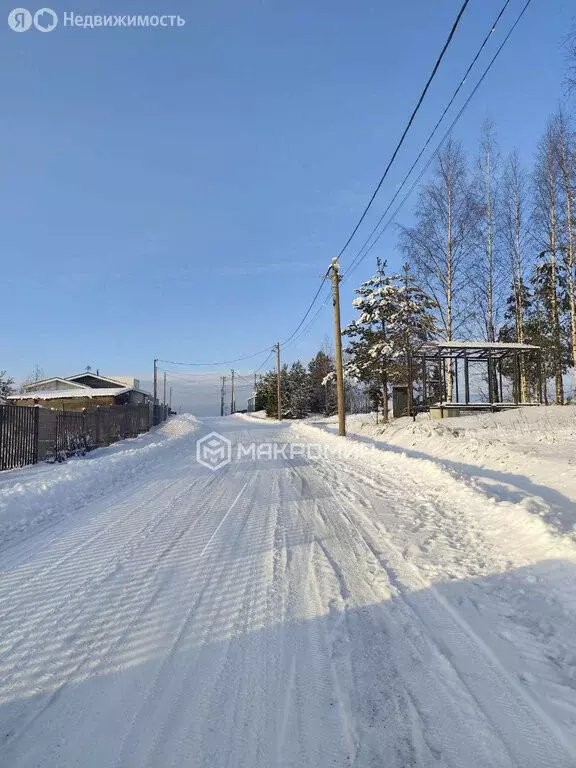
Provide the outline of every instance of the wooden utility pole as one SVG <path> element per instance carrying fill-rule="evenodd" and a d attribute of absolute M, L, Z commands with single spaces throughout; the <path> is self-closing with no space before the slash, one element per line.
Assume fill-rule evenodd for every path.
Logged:
<path fill-rule="evenodd" d="M 344 386 L 343 377 L 342 348 L 341 327 L 340 310 L 339 283 L 341 279 L 340 274 L 340 267 L 337 259 L 333 258 L 331 264 L 331 272 L 333 292 L 334 321 L 335 337 L 335 352 L 338 414 L 338 432 L 340 436 L 346 436 Z"/>
<path fill-rule="evenodd" d="M 225 390 L 226 376 L 222 376 L 221 397 L 221 416 L 224 416 L 225 404 Z"/>
<path fill-rule="evenodd" d="M 157 401 L 157 366 L 158 360 L 154 359 L 153 385 L 154 403 L 158 402 Z"/>
<path fill-rule="evenodd" d="M 235 399 L 234 401 L 235 393 L 235 372 L 233 368 L 231 371 L 231 399 L 230 414 L 233 414 L 235 411 Z"/>
<path fill-rule="evenodd" d="M 163 377 L 163 405 L 166 406 L 167 402 L 167 376 L 166 372 L 164 372 Z"/>
<path fill-rule="evenodd" d="M 279 342 L 274 346 L 276 347 L 277 365 L 277 416 L 278 420 L 282 420 L 281 390 L 281 373 L 280 350 L 280 344 Z"/>

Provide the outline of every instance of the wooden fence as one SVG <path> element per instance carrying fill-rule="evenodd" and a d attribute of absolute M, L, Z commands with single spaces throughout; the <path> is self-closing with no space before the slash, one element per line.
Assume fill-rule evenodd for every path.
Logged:
<path fill-rule="evenodd" d="M 168 414 L 167 407 L 160 405 L 137 405 L 111 406 L 80 411 L 60 411 L 39 407 L 0 405 L 0 471 L 24 466 L 44 460 L 60 460 L 71 455 L 83 453 L 94 448 L 106 446 L 123 439 L 135 437 L 165 420 Z"/>

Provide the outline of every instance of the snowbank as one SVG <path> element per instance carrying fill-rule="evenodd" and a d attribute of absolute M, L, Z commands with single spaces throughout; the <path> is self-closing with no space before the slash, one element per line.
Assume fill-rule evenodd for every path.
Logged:
<path fill-rule="evenodd" d="M 258 411 L 247 413 L 236 413 L 232 415 L 238 418 L 242 418 L 249 421 L 254 420 L 259 420 L 257 421 L 266 420 L 272 422 L 277 420 L 271 417 L 268 417 L 265 410 L 260 410 L 262 411 Z"/>
<path fill-rule="evenodd" d="M 576 406 L 550 407 L 523 408 L 497 413 L 481 413 L 436 421 L 423 414 L 415 422 L 407 418 L 397 419 L 386 425 L 376 423 L 374 414 L 358 414 L 347 417 L 347 434 L 382 449 L 432 461 L 493 501 L 521 503 L 527 510 L 545 520 L 557 533 L 568 534 L 576 539 Z M 337 417 L 314 419 L 307 423 L 335 433 Z"/>
<path fill-rule="evenodd" d="M 62 464 L 49 465 L 42 464 L 0 474 L 0 546 L 22 533 L 53 519 L 59 519 L 67 516 L 80 507 L 105 493 L 112 487 L 126 484 L 134 476 L 141 474 L 163 460 L 172 461 L 174 442 L 187 439 L 196 431 L 197 422 L 194 416 L 185 414 L 173 418 L 147 434 L 117 443 L 109 447 L 95 450 L 82 457 L 73 458 Z"/>
<path fill-rule="evenodd" d="M 268 418 L 265 410 L 249 412 L 243 414 L 237 413 L 233 415 L 243 418 L 249 419 L 265 420 Z"/>

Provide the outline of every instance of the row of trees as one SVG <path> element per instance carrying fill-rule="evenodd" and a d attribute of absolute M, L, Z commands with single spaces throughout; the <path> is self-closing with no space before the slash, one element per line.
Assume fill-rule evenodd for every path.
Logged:
<path fill-rule="evenodd" d="M 548 403 L 548 382 L 552 382 L 552 399 L 560 405 L 575 396 L 576 382 L 566 388 L 566 374 L 571 370 L 576 377 L 576 130 L 572 119 L 560 108 L 550 119 L 538 144 L 533 165 L 525 168 L 516 150 L 505 156 L 500 151 L 494 126 L 489 120 L 482 126 L 476 157 L 468 157 L 459 141 L 450 138 L 438 153 L 429 181 L 419 189 L 412 226 L 400 228 L 399 249 L 406 262 L 400 273 L 387 275 L 385 262 L 378 259 L 375 274 L 357 289 L 354 304 L 359 316 L 345 328 L 345 373 L 348 380 L 361 383 L 376 407 L 380 406 L 386 421 L 390 383 L 412 381 L 412 372 L 406 370 L 413 353 L 429 338 L 462 339 L 526 343 L 541 347 L 545 398 Z M 297 418 L 310 412 L 334 412 L 334 389 L 326 386 L 334 374 L 331 356 L 322 351 L 306 368 L 298 361 L 282 371 L 283 408 Z M 269 372 L 259 386 L 259 404 L 271 414 L 276 414 L 276 373 Z M 535 388 L 534 372 L 520 369 L 521 399 L 526 400 L 530 387 Z M 452 399 L 453 372 L 448 370 L 448 399 Z"/>
<path fill-rule="evenodd" d="M 435 315 L 436 303 L 421 289 L 407 264 L 401 274 L 386 274 L 386 263 L 377 260 L 377 273 L 356 290 L 354 305 L 360 315 L 343 332 L 349 342 L 345 350 L 345 399 L 349 410 L 364 406 L 366 399 L 376 408 L 382 407 L 384 419 L 388 420 L 388 397 L 389 385 L 396 381 L 407 379 L 406 363 L 421 344 L 435 335 L 438 326 Z M 282 414 L 300 419 L 311 413 L 331 414 L 336 413 L 335 366 L 332 354 L 325 349 L 318 352 L 306 369 L 299 359 L 290 366 L 283 365 L 281 379 Z M 257 383 L 255 408 L 273 416 L 277 415 L 277 373 L 269 370 Z"/>
<path fill-rule="evenodd" d="M 336 412 L 336 395 L 330 380 L 335 368 L 333 357 L 328 348 L 319 351 L 306 368 L 298 359 L 289 367 L 285 364 L 281 370 L 281 393 L 283 414 L 295 418 L 302 418 L 311 413 L 320 413 L 331 415 Z M 268 416 L 277 416 L 277 375 L 275 371 L 270 371 L 261 377 L 256 386 L 255 410 L 265 410 Z"/>
<path fill-rule="evenodd" d="M 535 344 L 543 348 L 544 379 L 554 381 L 554 402 L 563 403 L 566 397 L 564 377 L 576 360 L 575 238 L 576 218 L 576 136 L 573 120 L 560 108 L 549 120 L 538 146 L 533 167 L 525 169 L 516 150 L 504 157 L 499 150 L 494 126 L 489 121 L 483 125 L 476 159 L 469 160 L 459 142 L 450 138 L 438 154 L 430 181 L 420 189 L 414 211 L 414 225 L 400 229 L 400 248 L 427 294 L 435 303 L 439 331 L 444 339 L 472 338 Z M 527 388 L 524 376 L 521 387 Z"/>

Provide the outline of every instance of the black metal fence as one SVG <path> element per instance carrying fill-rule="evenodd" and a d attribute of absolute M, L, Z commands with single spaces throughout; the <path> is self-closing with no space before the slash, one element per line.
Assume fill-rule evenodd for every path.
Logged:
<path fill-rule="evenodd" d="M 79 411 L 59 411 L 46 408 L 9 405 L 0 405 L 0 471 L 19 467 L 45 460 L 61 460 L 70 455 L 81 454 L 98 447 L 106 446 L 123 439 L 135 437 L 166 420 L 169 408 L 162 405 L 137 405 L 111 406 Z"/>

